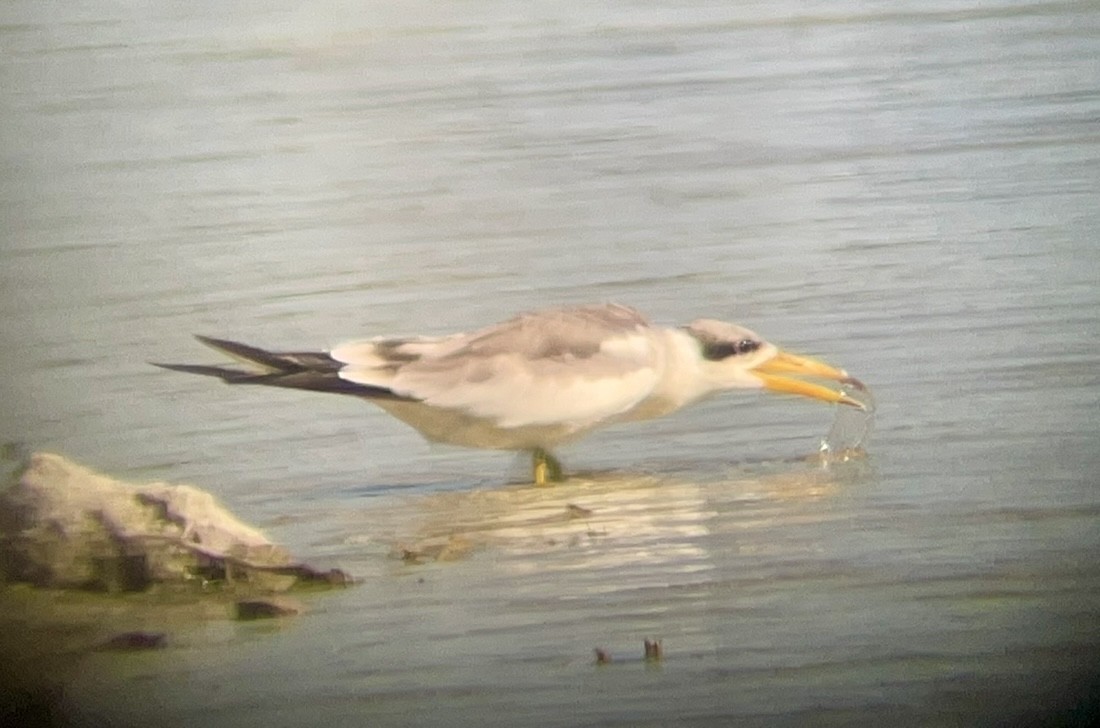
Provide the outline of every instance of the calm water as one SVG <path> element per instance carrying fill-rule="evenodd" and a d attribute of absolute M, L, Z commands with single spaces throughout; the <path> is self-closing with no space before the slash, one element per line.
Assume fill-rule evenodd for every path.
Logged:
<path fill-rule="evenodd" d="M 65 693 L 73 715 L 174 725 L 589 725 L 870 723 L 971 725 L 1065 709 L 1095 677 L 1100 644 L 1100 251 L 1100 8 L 1089 2 L 606 3 L 426 2 L 116 4 L 96 0 L 80 3 L 7 2 L 1 12 L 0 333 L 0 440 L 58 452 L 121 477 L 198 483 L 305 557 L 341 565 L 364 577 L 364 586 L 314 602 L 314 612 L 282 630 L 222 625 L 174 637 L 174 648 L 154 656 L 95 658 Z M 230 388 L 148 367 L 147 360 L 213 361 L 188 335 L 192 331 L 276 347 L 325 347 L 352 336 L 456 331 L 547 304 L 604 300 L 627 302 L 670 324 L 704 316 L 739 320 L 789 348 L 835 361 L 872 385 L 880 406 L 870 460 L 827 470 L 801 462 L 833 422 L 831 409 L 780 398 L 728 395 L 663 421 L 602 433 L 563 452 L 567 465 L 588 474 L 550 491 L 504 485 L 519 470 L 509 456 L 430 447 L 404 426 L 355 400 Z M 410 567 L 387 556 L 396 545 L 450 542 L 465 554 L 457 560 Z M 636 659 L 646 636 L 664 639 L 665 663 L 593 666 L 593 647 Z M 568 503 L 592 512 L 569 519 Z"/>

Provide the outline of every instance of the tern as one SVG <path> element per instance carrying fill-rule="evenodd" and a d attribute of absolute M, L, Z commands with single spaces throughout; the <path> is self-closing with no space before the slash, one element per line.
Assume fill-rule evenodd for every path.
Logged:
<path fill-rule="evenodd" d="M 534 481 L 538 486 L 563 479 L 562 468 L 551 449 L 611 424 L 661 417 L 722 391 L 764 389 L 864 409 L 864 404 L 845 393 L 844 388 L 866 389 L 845 371 L 818 360 L 785 352 L 741 325 L 703 318 L 681 327 L 656 326 L 634 308 L 612 303 L 548 309 L 524 314 L 480 330 L 437 337 L 375 338 L 345 342 L 328 351 L 270 351 L 227 340 L 196 335 L 197 340 L 241 362 L 245 368 L 183 364 L 156 364 L 167 369 L 216 377 L 230 384 L 262 385 L 348 395 L 368 400 L 418 431 L 426 440 L 466 447 L 530 452 Z M 837 382 L 836 388 L 809 381 L 805 377 Z"/>

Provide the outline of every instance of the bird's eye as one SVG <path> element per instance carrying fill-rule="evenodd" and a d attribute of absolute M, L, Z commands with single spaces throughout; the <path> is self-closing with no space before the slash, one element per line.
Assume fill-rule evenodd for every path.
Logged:
<path fill-rule="evenodd" d="M 706 344 L 703 349 L 704 358 L 714 361 L 720 361 L 736 355 L 741 355 L 753 352 L 761 346 L 760 342 L 750 339 L 743 339 L 735 342 L 721 341 Z"/>

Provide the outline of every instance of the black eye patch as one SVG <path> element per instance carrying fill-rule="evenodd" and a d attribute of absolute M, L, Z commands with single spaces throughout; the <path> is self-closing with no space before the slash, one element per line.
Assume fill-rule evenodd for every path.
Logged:
<path fill-rule="evenodd" d="M 717 361 L 723 360 L 732 356 L 741 355 L 753 352 L 760 348 L 761 342 L 750 339 L 743 339 L 735 342 L 723 341 L 709 342 L 704 344 L 702 350 L 703 357 L 708 360 Z"/>

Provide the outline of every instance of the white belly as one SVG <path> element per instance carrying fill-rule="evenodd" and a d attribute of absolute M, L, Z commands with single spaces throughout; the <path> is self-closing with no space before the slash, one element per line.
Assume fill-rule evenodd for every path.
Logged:
<path fill-rule="evenodd" d="M 457 410 L 437 408 L 413 401 L 371 399 L 370 401 L 415 429 L 424 437 L 430 441 L 480 449 L 531 450 L 537 448 L 547 449 L 580 436 L 592 428 L 566 425 L 541 425 L 505 428 L 488 419 L 473 417 Z"/>

